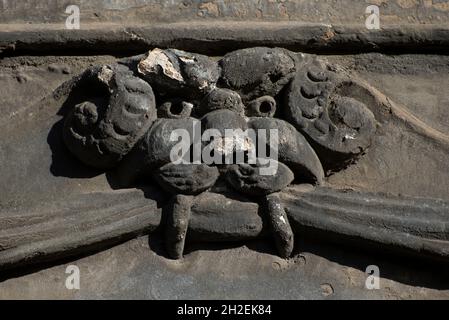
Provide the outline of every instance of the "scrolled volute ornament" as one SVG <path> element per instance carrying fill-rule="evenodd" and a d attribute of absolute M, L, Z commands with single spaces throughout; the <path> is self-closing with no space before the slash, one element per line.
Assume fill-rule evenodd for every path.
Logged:
<path fill-rule="evenodd" d="M 147 132 L 152 123 L 156 118 L 155 98 L 151 86 L 139 78 L 133 76 L 132 72 L 125 67 L 116 65 L 110 66 L 106 65 L 89 69 L 81 77 L 80 84 L 86 87 L 90 87 L 84 101 L 74 106 L 66 117 L 63 132 L 64 141 L 69 150 L 81 161 L 90 166 L 105 169 L 114 167 L 133 147 L 138 140 Z"/>
<path fill-rule="evenodd" d="M 315 59 L 305 65 L 298 71 L 286 90 L 284 112 L 286 118 L 291 123 L 303 134 L 313 146 L 324 166 L 329 171 L 335 171 L 343 168 L 363 154 L 371 144 L 376 128 L 376 119 L 371 111 L 364 102 L 355 95 L 350 96 L 351 86 L 357 85 L 342 70 L 338 70 L 322 61 Z"/>

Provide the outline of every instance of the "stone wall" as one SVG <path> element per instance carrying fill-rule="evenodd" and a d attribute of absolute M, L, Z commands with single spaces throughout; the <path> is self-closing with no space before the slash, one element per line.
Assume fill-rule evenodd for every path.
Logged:
<path fill-rule="evenodd" d="M 33 23 L 64 23 L 66 15 L 65 8 L 69 5 L 75 4 L 80 6 L 83 23 L 119 23 L 127 25 L 146 24 L 166 22 L 223 20 L 238 21 L 293 21 L 336 24 L 364 24 L 365 18 L 365 8 L 371 4 L 380 6 L 382 22 L 389 25 L 414 23 L 439 25 L 448 21 L 449 15 L 449 2 L 439 0 L 367 0 L 363 1 L 349 0 L 323 0 L 319 1 L 297 0 L 181 0 L 127 0 L 123 1 L 113 0 L 25 0 L 21 1 L 9 0 L 1 0 L 0 5 L 0 23 L 16 23 L 20 24 Z"/>

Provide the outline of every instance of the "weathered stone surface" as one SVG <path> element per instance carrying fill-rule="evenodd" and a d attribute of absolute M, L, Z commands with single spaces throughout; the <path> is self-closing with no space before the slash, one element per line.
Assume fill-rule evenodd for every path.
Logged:
<path fill-rule="evenodd" d="M 275 238 L 275 242 L 279 255 L 284 258 L 289 258 L 293 252 L 294 246 L 294 234 L 289 222 L 287 214 L 284 209 L 278 194 L 269 194 L 264 200 L 262 205 L 266 211 L 271 231 Z"/>
<path fill-rule="evenodd" d="M 273 97 L 269 96 L 262 96 L 248 103 L 245 112 L 247 116 L 256 117 L 273 117 L 276 111 L 276 102 Z"/>
<path fill-rule="evenodd" d="M 158 108 L 158 118 L 167 118 L 176 119 L 187 118 L 191 116 L 192 110 L 194 106 L 192 103 L 185 101 L 181 99 L 174 99 L 165 102 L 160 106 Z"/>
<path fill-rule="evenodd" d="M 277 163 L 277 170 L 274 174 L 266 175 L 262 175 L 260 172 L 260 165 L 254 165 L 254 166 L 246 164 L 233 165 L 228 168 L 226 177 L 231 186 L 242 193 L 254 196 L 260 196 L 269 194 L 280 191 L 289 185 L 294 180 L 294 174 L 289 168 L 281 163 Z"/>
<path fill-rule="evenodd" d="M 51 261 L 76 255 L 81 251 L 95 250 L 104 246 L 108 246 L 155 230 L 161 222 L 161 209 L 157 206 L 157 201 L 164 201 L 163 197 L 156 188 L 149 187 L 143 191 L 137 190 L 129 190 L 129 192 L 98 192 L 61 195 L 60 199 L 50 202 L 46 202 L 24 212 L 24 216 L 10 211 L 2 211 L 0 215 L 1 225 L 1 232 L 0 241 L 2 245 L 0 252 L 0 270 L 16 267 L 25 267 L 31 264 Z M 151 192 L 153 199 L 145 199 L 144 192 Z M 50 212 L 50 208 L 54 208 L 55 212 Z"/>
<path fill-rule="evenodd" d="M 301 225 L 300 230 L 306 230 L 308 226 L 315 230 L 323 230 L 323 234 L 332 230 L 336 233 L 334 239 L 342 243 L 357 243 L 364 239 L 360 244 L 365 247 L 377 250 L 381 247 L 384 252 L 397 252 L 401 251 L 413 255 L 419 255 L 423 258 L 427 257 L 442 258 L 446 261 L 449 256 L 448 236 L 446 227 L 448 217 L 449 207 L 447 202 L 434 199 L 411 198 L 409 197 L 355 192 L 348 190 L 333 190 L 329 188 L 318 188 L 311 192 L 299 193 L 291 189 L 292 193 L 282 195 L 282 201 L 288 209 L 291 224 L 295 230 Z"/>
<path fill-rule="evenodd" d="M 340 75 L 329 66 L 322 62 L 316 60 L 300 69 L 289 86 L 285 98 L 285 115 L 290 122 L 294 124 L 297 129 L 306 136 L 315 148 L 326 169 L 331 170 L 340 169 L 353 160 L 369 147 L 376 129 L 376 120 L 373 114 L 366 106 L 367 101 L 363 101 L 363 97 L 358 96 L 356 88 L 357 84 L 349 80 L 348 76 Z"/>
<path fill-rule="evenodd" d="M 0 299 L 72 299 L 76 300 L 95 299 L 113 299 L 117 300 L 141 299 L 150 300 L 179 299 L 194 300 L 253 299 L 257 300 L 290 299 L 336 300 L 341 299 L 390 299 L 394 300 L 419 299 L 447 299 L 449 294 L 446 266 L 416 264 L 403 259 L 393 259 L 389 256 L 376 256 L 376 260 L 382 271 L 379 278 L 381 285 L 378 290 L 366 290 L 365 285 L 367 276 L 365 267 L 372 262 L 371 251 L 360 251 L 356 253 L 334 243 L 306 242 L 303 250 L 294 253 L 291 259 L 283 259 L 273 254 L 273 246 L 265 240 L 254 240 L 250 245 L 238 244 L 231 246 L 213 243 L 206 246 L 199 244 L 186 244 L 189 251 L 182 260 L 172 260 L 159 253 L 165 250 L 160 237 L 155 235 L 150 237 L 141 237 L 85 257 L 78 257 L 68 262 L 30 273 L 12 277 L 0 283 Z M 79 267 L 82 277 L 81 290 L 68 290 L 65 286 L 67 266 L 74 264 Z M 325 283 L 332 291 L 321 289 Z M 359 264 L 347 263 L 358 260 Z"/>
<path fill-rule="evenodd" d="M 260 22 L 278 23 L 284 21 L 296 21 L 312 23 L 323 23 L 336 25 L 347 24 L 364 25 L 366 17 L 365 12 L 367 6 L 372 3 L 380 6 L 383 23 L 387 25 L 428 24 L 442 24 L 449 20 L 449 13 L 445 1 L 385 0 L 374 0 L 370 2 L 347 0 L 340 0 L 338 7 L 333 0 L 324 0 L 312 3 L 291 1 L 275 2 L 270 0 L 252 1 L 218 1 L 214 0 L 206 2 L 186 0 L 174 0 L 167 2 L 160 0 L 125 0 L 119 1 L 101 0 L 81 1 L 73 1 L 73 4 L 82 4 L 83 24 L 103 24 L 107 26 L 113 23 L 124 25 L 136 25 L 146 24 L 150 21 L 155 24 L 188 21 L 192 24 L 199 23 L 209 23 L 211 27 L 216 25 L 223 20 L 235 23 L 240 21 L 249 24 Z M 47 2 L 39 4 L 39 10 L 35 9 L 33 0 L 23 0 L 19 2 L 12 0 L 5 0 L 0 3 L 0 21 L 7 23 L 36 24 L 41 23 L 62 24 L 68 14 L 64 15 L 67 6 L 67 2 Z"/>
<path fill-rule="evenodd" d="M 249 23 L 245 22 L 220 21 L 220 24 L 182 22 L 174 24 L 159 24 L 123 27 L 123 25 L 91 25 L 76 32 L 65 28 L 63 23 L 52 25 L 44 24 L 11 26 L 3 25 L 0 34 L 0 52 L 9 55 L 17 53 L 32 54 L 84 54 L 88 53 L 95 55 L 106 53 L 111 54 L 130 55 L 147 50 L 151 47 L 175 47 L 179 49 L 215 56 L 227 54 L 229 48 L 242 49 L 256 45 L 263 46 L 283 47 L 295 51 L 310 52 L 324 54 L 357 54 L 361 53 L 400 50 L 405 53 L 446 53 L 449 42 L 449 26 L 443 24 L 429 25 L 392 25 L 384 26 L 381 32 L 369 32 L 364 25 L 353 25 L 353 20 L 349 25 L 309 24 L 305 24 L 301 21 L 289 21 L 272 23 L 260 22 Z M 105 42 L 111 45 L 107 48 L 103 47 Z"/>
<path fill-rule="evenodd" d="M 100 168 L 109 168 L 115 166 L 122 158 L 146 132 L 156 117 L 155 98 L 151 87 L 144 81 L 134 76 L 127 68 L 115 65 L 88 69 L 80 78 L 76 84 L 75 94 L 82 90 L 81 96 L 82 102 L 72 108 L 65 120 L 64 133 L 64 141 L 71 152 L 88 165 Z"/>
<path fill-rule="evenodd" d="M 248 127 L 245 119 L 240 115 L 230 110 L 224 109 L 210 112 L 204 116 L 201 120 L 201 128 L 203 132 L 209 129 L 215 129 L 219 131 L 224 138 L 226 131 L 224 130 L 228 129 L 230 130 L 237 129 L 246 130 Z"/>
<path fill-rule="evenodd" d="M 170 206 L 171 211 L 167 219 L 165 235 L 166 246 L 169 256 L 174 259 L 180 259 L 183 255 L 187 231 L 189 226 L 189 222 L 191 215 L 191 207 L 193 198 L 194 197 L 182 194 L 178 194 L 174 196 Z"/>
<path fill-rule="evenodd" d="M 248 123 L 249 127 L 255 130 L 263 129 L 268 130 L 267 141 L 270 141 L 269 130 L 274 129 L 278 130 L 278 154 L 279 160 L 288 166 L 295 174 L 296 179 L 314 182 L 319 184 L 323 181 L 324 175 L 323 169 L 320 161 L 315 152 L 304 137 L 290 124 L 280 119 L 262 118 L 250 118 Z"/>
<path fill-rule="evenodd" d="M 222 69 L 222 76 L 220 80 L 220 84 L 236 91 L 241 95 L 243 101 L 246 102 L 265 95 L 276 96 L 280 91 L 290 80 L 293 76 L 299 64 L 298 59 L 293 53 L 284 49 L 276 48 L 271 48 L 258 47 L 234 51 L 224 56 L 220 62 Z"/>
<path fill-rule="evenodd" d="M 185 130 L 189 133 L 190 137 L 194 137 L 196 126 L 200 127 L 200 121 L 193 118 L 186 118 L 182 119 L 158 119 L 146 134 L 139 148 L 144 153 L 143 158 L 143 165 L 148 167 L 148 169 L 156 168 L 171 162 L 170 154 L 174 146 L 179 143 L 179 139 L 176 135 L 172 140 L 171 137 L 174 130 L 181 129 Z M 190 162 L 190 158 L 185 160 Z"/>
<path fill-rule="evenodd" d="M 226 109 L 221 109 L 210 112 L 204 116 L 201 120 L 202 140 L 203 138 L 202 146 L 203 148 L 202 153 L 207 155 L 216 163 L 234 163 L 234 153 L 244 154 L 248 150 L 255 149 L 254 142 L 243 134 L 248 128 L 247 123 L 245 118 L 233 111 Z"/>
<path fill-rule="evenodd" d="M 230 110 L 242 115 L 244 112 L 244 107 L 241 99 L 238 93 L 234 91 L 227 89 L 219 88 L 215 88 L 204 97 L 199 106 L 198 115 L 202 116 L 211 111 L 223 109 Z"/>
<path fill-rule="evenodd" d="M 244 242 L 250 247 L 212 251 L 223 246 L 196 244 L 186 250 L 189 260 L 168 264 L 141 264 L 149 256 L 165 261 L 161 256 L 166 250 L 149 251 L 147 246 L 138 253 L 127 254 L 128 265 L 104 262 L 107 267 L 113 265 L 118 275 L 137 265 L 142 267 L 133 271 L 145 275 L 144 270 L 156 270 L 157 276 L 150 275 L 145 280 L 160 285 L 149 293 L 147 283 L 130 285 L 127 275 L 111 294 L 111 287 L 96 288 L 97 291 L 85 291 L 79 297 L 85 297 L 86 292 L 109 292 L 111 297 L 119 291 L 123 298 L 140 288 L 142 296 L 151 297 L 172 282 L 174 287 L 183 289 L 179 282 L 197 280 L 194 266 L 210 267 L 206 260 L 209 254 L 217 261 L 212 271 L 222 272 L 223 261 L 233 260 L 233 274 L 241 274 L 235 271 L 238 254 L 254 256 L 253 265 L 276 262 L 274 271 L 244 281 L 250 289 L 252 281 L 270 279 L 266 274 L 285 281 L 286 286 L 279 286 L 276 281 L 269 282 L 275 288 L 285 288 L 289 282 L 298 284 L 291 292 L 321 297 L 320 286 L 328 297 L 364 296 L 365 267 L 375 261 L 381 265 L 382 276 L 398 280 L 395 275 L 404 274 L 399 280 L 407 285 L 388 280 L 388 289 L 382 289 L 374 294 L 377 297 L 443 296 L 448 292 L 436 292 L 432 288 L 445 289 L 445 282 L 440 279 L 431 282 L 425 274 L 413 269 L 413 264 L 401 260 L 390 269 L 385 267 L 395 258 L 384 253 L 395 249 L 395 253 L 417 253 L 420 256 L 447 257 L 445 223 L 447 208 L 438 200 L 401 197 L 395 199 L 378 192 L 391 192 L 419 196 L 447 198 L 447 146 L 445 138 L 445 90 L 434 90 L 447 86 L 447 59 L 443 56 L 362 54 L 356 56 L 330 56 L 327 59 L 343 64 L 389 96 L 378 94 L 365 101 L 381 123 L 368 153 L 349 168 L 326 179 L 326 183 L 333 188 L 349 188 L 354 190 L 370 190 L 377 194 L 362 193 L 355 196 L 353 191 L 326 191 L 305 196 L 294 192 L 296 185 L 282 192 L 282 198 L 296 234 L 302 235 L 297 249 L 306 251 L 306 255 L 299 257 L 295 254 L 292 260 L 276 260 L 274 256 L 263 253 L 270 247 L 269 243 Z M 4 92 L 25 92 L 30 101 L 23 99 L 23 94 L 0 96 L 0 105 L 5 106 L 1 151 L 3 184 L 0 214 L 6 221 L 28 221 L 24 216 L 33 213 L 30 222 L 45 221 L 45 227 L 51 227 L 42 232 L 42 224 L 33 224 L 29 234 L 9 235 L 1 240 L 22 241 L 17 250 L 7 249 L 3 257 L 14 259 L 38 251 L 42 256 L 32 256 L 33 262 L 44 259 L 59 259 L 67 254 L 105 248 L 106 244 L 137 235 L 129 227 L 157 224 L 141 212 L 153 212 L 150 206 L 141 211 L 133 207 L 137 200 L 117 197 L 132 190 L 111 190 L 109 173 L 106 176 L 97 171 L 90 171 L 72 158 L 59 141 L 61 137 L 56 113 L 62 104 L 49 95 L 66 78 L 65 74 L 48 70 L 48 63 L 66 63 L 76 73 L 93 63 L 114 57 L 13 57 L 0 61 L 3 73 L 0 81 Z M 256 232 L 267 220 L 257 220 L 257 205 L 249 199 L 231 205 L 234 207 L 241 206 L 239 213 L 215 215 L 225 201 L 203 211 L 209 213 L 202 228 L 189 230 L 188 235 L 195 233 L 195 240 L 246 239 L 263 235 Z M 310 239 L 327 238 L 359 247 L 365 245 L 377 249 L 382 254 L 374 256 L 371 250 L 351 254 L 348 247 L 335 245 L 328 259 L 310 260 L 313 255 L 307 255 L 307 244 Z M 243 289 L 234 276 L 220 278 L 214 283 L 211 277 L 204 277 L 204 287 L 194 284 L 191 287 L 192 295 L 199 293 L 198 286 L 210 293 L 211 281 L 217 286 L 229 280 L 226 293 L 240 296 L 249 291 Z M 94 204 L 98 189 L 121 203 L 99 219 L 91 213 L 100 208 L 109 209 L 108 200 L 95 204 L 94 209 L 88 210 L 79 203 Z M 287 266 L 296 259 L 307 259 L 308 271 L 286 278 Z M 30 277 L 11 279 L 3 295 L 30 288 L 26 281 Z M 153 198 L 155 190 L 138 193 L 149 204 L 156 205 Z M 51 269 L 48 279 L 64 278 L 64 269 Z M 121 220 L 98 228 L 106 216 Z M 251 234 L 243 221 L 259 221 Z M 78 202 L 70 203 L 70 196 L 83 193 L 87 195 Z M 54 238 L 54 226 L 71 225 Z M 75 216 L 81 207 L 85 214 L 79 224 Z M 351 86 L 349 91 L 360 93 L 361 85 Z M 433 277 L 445 273 L 445 269 L 430 273 Z M 173 294 L 172 287 L 164 292 L 167 297 Z M 207 196 L 202 201 L 215 201 L 217 198 Z M 99 260 L 90 260 L 89 271 Z M 203 248 L 201 252 L 190 253 L 193 248 Z M 109 267 L 95 274 L 108 274 Z M 326 255 L 322 248 L 317 251 L 321 257 Z M 326 266 L 318 277 L 315 271 Z M 165 201 L 157 203 L 156 213 Z M 65 220 L 65 212 L 74 214 Z M 59 207 L 51 200 L 60 199 Z M 193 259 L 198 258 L 197 265 L 192 266 Z M 50 215 L 59 213 L 53 221 Z M 163 282 L 159 277 L 167 272 Z M 28 250 L 21 245 L 30 243 Z M 263 252 L 254 253 L 258 246 Z M 313 283 L 310 289 L 304 283 Z M 197 214 L 192 214 L 192 224 Z M 246 264 L 238 270 L 246 270 Z"/>
<path fill-rule="evenodd" d="M 297 182 L 311 181 L 320 184 L 324 174 L 318 157 L 300 133 L 292 126 L 283 120 L 267 117 L 275 114 L 275 99 L 270 96 L 262 96 L 249 103 L 250 111 L 264 113 L 265 117 L 245 118 L 235 110 L 235 105 L 243 105 L 238 99 L 227 99 L 233 91 L 215 88 L 215 94 L 208 94 L 209 102 L 201 104 L 213 107 L 201 120 L 203 133 L 214 130 L 222 136 L 214 136 L 215 154 L 231 156 L 238 151 L 254 151 L 256 145 L 242 136 L 236 143 L 233 131 L 238 130 L 242 133 L 248 128 L 257 129 L 257 134 L 268 134 L 271 162 L 263 163 L 258 149 L 258 165 L 241 164 L 221 166 L 221 173 L 225 173 L 227 181 L 234 189 L 244 194 L 260 197 L 264 202 L 280 255 L 286 257 L 291 254 L 293 247 L 293 234 L 278 198 L 266 196 L 285 189 L 294 179 L 296 175 L 285 165 L 290 165 L 300 177 Z M 373 113 L 361 101 L 368 100 L 371 108 L 387 108 L 388 100 L 384 103 L 382 95 L 361 80 L 352 80 L 348 75 L 340 74 L 343 69 L 326 64 L 319 59 L 311 60 L 309 56 L 300 55 L 308 61 L 302 64 L 293 81 L 299 88 L 291 85 L 285 93 L 286 108 L 282 113 L 307 135 L 317 149 L 326 164 L 330 164 L 327 169 L 339 169 L 357 157 L 371 142 L 376 125 Z M 181 165 L 174 163 L 174 148 L 180 138 L 194 140 L 199 131 L 195 125 L 199 121 L 192 118 L 161 119 L 148 131 L 147 136 L 129 155 L 130 162 L 120 168 L 130 169 L 130 177 L 151 173 L 165 190 L 174 195 L 175 199 L 171 214 L 174 221 L 168 226 L 174 239 L 168 244 L 170 255 L 175 258 L 182 257 L 190 210 L 178 195 L 196 195 L 212 187 L 218 179 L 219 170 L 202 164 Z M 166 77 L 183 81 L 181 72 L 177 71 L 168 55 L 156 50 L 138 64 L 138 71 L 142 74 L 142 67 L 149 72 L 163 72 L 152 76 L 168 85 Z M 444 144 L 446 138 L 426 129 L 421 123 L 406 115 L 399 115 L 399 107 L 392 105 L 396 115 L 420 128 L 423 133 L 433 136 Z M 343 140 L 360 140 L 356 151 L 351 150 L 352 145 L 344 146 L 350 150 L 343 150 L 332 138 L 340 139 L 343 134 Z M 84 113 L 88 116 L 81 119 L 81 124 L 88 127 L 97 120 L 87 105 Z M 313 120 L 313 127 L 325 135 L 323 140 L 307 130 L 311 124 L 307 120 Z M 172 106 L 167 102 L 161 111 L 173 118 Z M 268 61 L 263 48 L 253 48 L 262 51 L 252 57 Z M 109 82 L 112 71 L 99 74 L 102 81 Z M 282 155 L 278 158 L 286 163 L 278 162 L 273 153 L 278 147 Z M 189 150 L 183 147 L 185 161 L 191 161 Z M 176 129 L 184 129 L 182 133 L 190 133 L 188 137 L 180 136 Z M 299 159 L 298 149 L 305 151 L 305 159 Z M 272 141 L 273 129 L 281 132 L 276 134 L 278 141 Z M 323 155 L 323 143 L 331 151 Z M 386 119 L 380 110 L 375 110 L 381 119 Z M 186 106 L 182 105 L 176 113 L 181 114 Z M 130 66 L 117 66 L 127 71 Z M 141 162 L 134 170 L 129 167 Z M 124 65 L 133 65 L 132 59 Z M 262 138 L 258 136 L 258 148 Z M 159 94 L 163 96 L 170 91 Z M 304 81 L 297 82 L 302 77 Z M 326 121 L 332 122 L 326 126 Z M 184 69 L 183 74 L 189 73 Z M 276 146 L 270 145 L 277 142 Z"/>
<path fill-rule="evenodd" d="M 218 242 L 219 241 L 239 241 L 262 236 L 265 231 L 262 218 L 258 213 L 258 204 L 249 200 L 241 195 L 232 193 L 223 193 L 205 192 L 195 197 L 195 201 L 192 205 L 193 216 L 190 222 L 188 236 L 193 242 L 202 241 Z"/>
<path fill-rule="evenodd" d="M 194 97 L 200 97 L 209 91 L 219 78 L 220 72 L 217 62 L 213 61 L 207 56 L 196 54 L 174 49 L 170 49 L 164 50 L 157 48 L 149 52 L 147 56 L 138 63 L 138 72 L 141 75 L 162 94 L 174 94 L 179 96 Z"/>
<path fill-rule="evenodd" d="M 155 178 L 162 187 L 167 191 L 174 194 L 179 194 L 195 195 L 207 190 L 215 183 L 219 175 L 217 167 L 211 167 L 204 164 L 176 164 L 170 163 L 161 167 L 154 172 Z"/>
<path fill-rule="evenodd" d="M 351 245 L 362 246 L 379 251 L 409 254 L 413 256 L 447 260 L 449 258 L 448 233 L 444 226 L 448 223 L 447 213 L 449 209 L 449 202 L 441 200 L 386 195 L 320 188 L 315 189 L 294 186 L 287 189 L 280 194 L 282 204 L 287 210 L 289 219 L 295 232 L 306 235 L 311 234 L 314 239 L 318 236 Z M 87 195 L 72 195 L 61 201 L 50 202 L 23 213 L 1 212 L 2 220 L 2 245 L 4 249 L 0 251 L 0 267 L 4 269 L 45 261 L 52 261 L 78 253 L 83 248 L 90 250 L 103 247 L 122 239 L 155 230 L 161 224 L 161 209 L 157 204 L 167 202 L 158 192 L 158 188 L 150 187 L 143 191 L 135 190 L 91 193 Z M 258 212 L 258 205 L 246 199 L 232 195 L 213 194 L 205 193 L 192 203 L 192 215 L 188 233 L 192 235 L 192 241 L 236 241 L 256 238 L 263 235 L 263 224 Z M 153 199 L 145 199 L 143 192 L 153 195 Z M 56 212 L 47 212 L 49 204 Z M 45 229 L 39 228 L 43 225 L 35 222 L 45 222 Z M 99 225 L 98 221 L 105 222 Z"/>

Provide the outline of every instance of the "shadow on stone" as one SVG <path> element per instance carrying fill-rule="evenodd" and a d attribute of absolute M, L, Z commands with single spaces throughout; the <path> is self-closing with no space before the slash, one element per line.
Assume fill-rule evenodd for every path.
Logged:
<path fill-rule="evenodd" d="M 57 177 L 80 178 L 92 178 L 103 173 L 103 171 L 85 165 L 74 156 L 67 148 L 63 140 L 63 135 L 64 119 L 68 112 L 73 109 L 75 105 L 83 101 L 92 89 L 93 88 L 81 88 L 77 87 L 78 80 L 81 76 L 81 75 L 65 83 L 55 91 L 55 98 L 67 96 L 57 113 L 57 115 L 64 117 L 51 127 L 47 137 L 47 141 L 52 153 L 52 163 L 50 167 L 50 173 Z"/>
<path fill-rule="evenodd" d="M 301 237 L 297 242 L 296 250 L 300 253 L 311 253 L 343 266 L 354 268 L 362 272 L 366 272 L 367 267 L 373 265 L 379 267 L 381 282 L 382 287 L 382 279 L 387 279 L 411 286 L 429 288 L 439 290 L 445 290 L 449 289 L 449 282 L 448 263 L 437 264 L 433 261 L 413 258 L 401 255 L 396 255 L 391 252 L 381 252 L 375 249 L 363 249 L 339 243 L 330 243 L 329 241 L 307 237 Z M 370 276 L 367 272 L 366 277 Z"/>
<path fill-rule="evenodd" d="M 110 239 L 102 243 L 98 243 L 88 246 L 77 248 L 79 249 L 68 256 L 54 259 L 48 257 L 47 261 L 35 262 L 32 264 L 21 265 L 8 270 L 0 272 L 0 283 L 10 279 L 17 278 L 32 274 L 54 267 L 72 263 L 84 258 L 90 257 L 124 243 L 131 239 Z"/>
<path fill-rule="evenodd" d="M 92 178 L 103 173 L 103 171 L 101 170 L 89 167 L 80 162 L 77 158 L 70 153 L 64 143 L 62 137 L 63 119 L 54 124 L 48 134 L 47 141 L 52 153 L 52 162 L 50 168 L 51 174 L 57 177 L 78 178 Z"/>

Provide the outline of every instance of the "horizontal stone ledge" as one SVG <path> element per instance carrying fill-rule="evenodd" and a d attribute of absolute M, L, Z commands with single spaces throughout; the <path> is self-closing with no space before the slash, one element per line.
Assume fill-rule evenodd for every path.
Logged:
<path fill-rule="evenodd" d="M 67 30 L 63 24 L 0 24 L 0 54 L 5 55 L 39 54 L 43 55 L 62 54 L 130 54 L 144 51 L 154 47 L 172 47 L 212 55 L 220 55 L 230 51 L 246 47 L 261 46 L 278 46 L 297 51 L 320 53 L 355 53 L 375 51 L 382 52 L 413 53 L 449 53 L 449 24 L 441 25 L 388 25 L 379 30 L 367 30 L 364 25 L 344 25 L 306 24 L 298 22 L 249 22 L 211 21 L 213 22 L 172 23 L 152 25 L 125 26 L 116 24 L 82 24 L 80 30 Z"/>
<path fill-rule="evenodd" d="M 281 200 L 296 234 L 362 247 L 430 258 L 447 262 L 449 257 L 449 203 L 443 200 L 408 197 L 311 187 L 307 185 L 295 185 L 281 193 Z M 47 213 L 40 208 L 31 209 L 21 213 L 0 213 L 0 271 L 36 263 L 49 262 L 82 253 L 86 254 L 154 231 L 159 227 L 164 228 L 162 209 L 168 199 L 152 187 L 144 192 L 135 189 L 74 195 L 69 199 L 46 204 L 54 209 Z M 270 235 L 257 203 L 233 194 L 226 195 L 206 192 L 195 198 L 186 242 L 240 241 L 266 237 Z"/>

